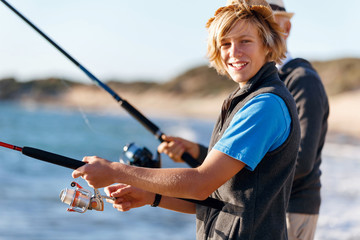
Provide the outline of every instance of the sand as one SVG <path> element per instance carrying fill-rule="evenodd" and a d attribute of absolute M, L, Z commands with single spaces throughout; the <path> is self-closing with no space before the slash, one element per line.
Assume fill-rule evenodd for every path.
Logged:
<path fill-rule="evenodd" d="M 345 134 L 360 138 L 360 94 L 360 90 L 344 93 L 330 98 L 330 109 L 329 126 L 329 130 L 332 132 L 346 133 Z"/>
<path fill-rule="evenodd" d="M 219 112 L 223 100 L 227 95 L 227 93 L 214 96 L 200 97 L 185 97 L 175 96 L 158 92 L 147 92 L 139 94 L 131 92 L 123 92 L 115 90 L 119 95 L 146 116 L 150 117 L 154 116 L 179 117 L 189 117 L 215 119 Z M 360 139 L 360 113 L 359 109 L 360 101 L 360 90 L 348 92 L 334 96 L 329 98 L 330 104 L 329 129 L 330 133 L 349 135 Z M 101 89 L 97 89 L 84 87 L 74 87 L 58 101 L 67 107 L 79 107 L 85 109 L 90 109 L 96 111 L 107 111 L 125 113 L 125 112 L 110 95 Z"/>

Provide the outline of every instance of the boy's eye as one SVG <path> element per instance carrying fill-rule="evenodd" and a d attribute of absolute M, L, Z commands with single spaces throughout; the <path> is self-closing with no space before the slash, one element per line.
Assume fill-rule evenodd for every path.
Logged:
<path fill-rule="evenodd" d="M 227 47 L 231 45 L 232 44 L 228 42 L 224 42 L 222 43 L 221 43 L 220 47 L 223 48 L 223 47 Z"/>

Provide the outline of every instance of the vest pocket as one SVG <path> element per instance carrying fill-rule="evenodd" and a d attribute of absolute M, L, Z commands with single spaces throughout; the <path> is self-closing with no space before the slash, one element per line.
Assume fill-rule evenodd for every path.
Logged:
<path fill-rule="evenodd" d="M 242 218 L 236 215 L 231 214 L 221 211 L 215 216 L 209 218 L 212 220 L 210 227 L 208 229 L 208 237 L 207 239 L 217 240 L 219 239 L 223 240 L 230 239 L 237 239 L 240 237 L 240 233 L 242 226 Z"/>

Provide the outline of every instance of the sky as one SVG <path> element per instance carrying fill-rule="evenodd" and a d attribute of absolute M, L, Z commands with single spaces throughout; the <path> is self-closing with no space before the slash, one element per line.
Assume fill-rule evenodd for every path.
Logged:
<path fill-rule="evenodd" d="M 206 53 L 206 45 L 207 33 L 205 27 L 207 20 L 212 17 L 216 9 L 225 4 L 227 0 L 135 0 L 64 0 L 60 1 L 38 0 L 6 0 L 38 27 L 82 65 L 99 79 L 105 81 L 116 79 L 124 81 L 148 80 L 162 82 L 167 81 L 194 67 L 207 64 Z M 293 57 L 302 57 L 311 60 L 327 60 L 348 57 L 360 58 L 360 0 L 285 0 L 285 6 L 288 11 L 295 12 L 292 22 L 292 29 L 288 44 L 288 48 Z M 10 77 L 23 81 L 52 77 L 65 78 L 86 83 L 90 81 L 85 74 L 1 2 L 0 7 L 0 79 Z"/>

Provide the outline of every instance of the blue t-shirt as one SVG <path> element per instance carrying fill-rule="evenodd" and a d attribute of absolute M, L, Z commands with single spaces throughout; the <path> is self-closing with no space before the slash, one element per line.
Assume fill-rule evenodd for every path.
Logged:
<path fill-rule="evenodd" d="M 257 96 L 248 101 L 234 116 L 229 126 L 225 131 L 221 139 L 217 142 L 213 148 L 221 152 L 246 164 L 246 168 L 253 171 L 265 155 L 266 153 L 274 150 L 283 144 L 289 135 L 290 131 L 291 118 L 287 107 L 284 101 L 277 95 L 270 93 L 265 93 Z"/>

